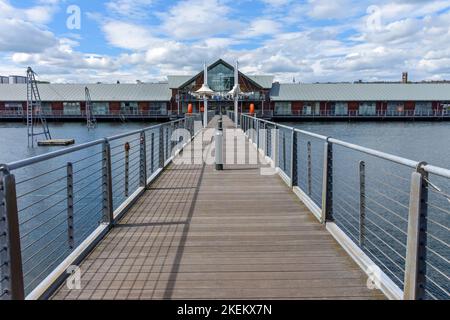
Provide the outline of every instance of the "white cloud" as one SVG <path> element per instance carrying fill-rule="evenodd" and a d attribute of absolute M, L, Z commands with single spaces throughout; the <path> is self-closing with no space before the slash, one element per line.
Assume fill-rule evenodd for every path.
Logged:
<path fill-rule="evenodd" d="M 240 31 L 242 26 L 241 22 L 231 19 L 229 15 L 232 9 L 222 1 L 218 0 L 183 0 L 174 5 L 166 12 L 158 13 L 162 23 L 162 28 L 165 33 L 172 36 L 177 39 L 192 39 L 207 38 L 223 34 L 227 34 Z"/>
<path fill-rule="evenodd" d="M 445 13 L 445 8 L 450 8 L 450 0 L 370 0 L 366 1 L 348 0 L 311 0 L 302 2 L 286 0 L 259 0 L 265 5 L 260 15 L 245 13 L 230 0 L 183 0 L 156 7 L 157 0 L 110 0 L 106 3 L 107 13 L 93 13 L 107 43 L 99 43 L 103 48 L 114 47 L 114 54 L 101 54 L 80 49 L 87 34 L 69 39 L 50 32 L 45 25 L 60 2 L 56 0 L 41 0 L 33 7 L 22 9 L 13 8 L 8 1 L 0 0 L 0 18 L 12 25 L 0 31 L 0 73 L 14 72 L 30 64 L 36 67 L 40 74 L 52 81 L 100 81 L 107 82 L 163 79 L 167 74 L 194 74 L 200 70 L 203 61 L 212 62 L 221 57 L 231 62 L 239 58 L 243 71 L 251 73 L 274 74 L 278 80 L 291 82 L 293 77 L 302 82 L 326 81 L 383 80 L 399 79 L 402 71 L 408 70 L 414 80 L 450 78 L 450 23 L 450 13 Z M 367 27 L 367 8 L 375 3 L 381 15 L 380 28 L 373 30 Z M 46 7 L 54 9 L 40 11 Z"/>

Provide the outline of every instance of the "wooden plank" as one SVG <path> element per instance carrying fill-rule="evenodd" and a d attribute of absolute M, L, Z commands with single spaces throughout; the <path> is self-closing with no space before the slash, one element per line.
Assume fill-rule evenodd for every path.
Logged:
<path fill-rule="evenodd" d="M 55 295 L 53 299 L 384 299 L 379 290 L 369 290 L 366 285 L 367 277 L 278 176 L 260 176 L 260 165 L 226 165 L 224 171 L 218 172 L 211 166 L 182 164 L 170 166 L 81 265 L 83 289 L 78 291 L 71 291 L 62 286 Z M 231 127 L 232 123 L 225 117 L 225 127 Z"/>

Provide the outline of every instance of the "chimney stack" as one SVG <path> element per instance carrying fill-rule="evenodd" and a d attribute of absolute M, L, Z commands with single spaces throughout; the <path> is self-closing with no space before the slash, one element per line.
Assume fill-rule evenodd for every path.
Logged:
<path fill-rule="evenodd" d="M 402 77 L 402 83 L 408 83 L 408 72 L 403 72 Z"/>

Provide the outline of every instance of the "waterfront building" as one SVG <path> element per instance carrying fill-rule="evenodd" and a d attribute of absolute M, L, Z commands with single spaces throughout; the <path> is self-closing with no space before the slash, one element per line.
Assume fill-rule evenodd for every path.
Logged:
<path fill-rule="evenodd" d="M 450 118 L 450 83 L 410 83 L 404 73 L 402 83 L 317 83 L 311 84 L 274 82 L 274 75 L 250 75 L 239 72 L 239 85 L 244 94 L 239 99 L 239 112 L 248 113 L 252 104 L 258 115 L 266 118 L 313 119 L 340 119 L 431 118 Z M 86 112 L 85 89 L 88 86 L 91 96 L 92 110 L 97 119 L 123 118 L 138 119 L 166 118 L 180 116 L 187 112 L 190 103 L 195 113 L 204 110 L 202 98 L 194 94 L 203 84 L 204 75 L 202 71 L 195 75 L 168 75 L 167 81 L 159 83 L 113 84 L 58 84 L 40 83 L 39 88 L 42 101 L 42 112 L 50 119 L 74 119 L 83 118 Z M 219 60 L 208 67 L 208 85 L 216 93 L 209 100 L 209 109 L 219 111 L 233 110 L 233 98 L 230 92 L 235 84 L 234 67 L 223 60 Z M 26 108 L 26 83 L 8 83 L 0 84 L 0 119 L 11 119 L 24 117 Z"/>

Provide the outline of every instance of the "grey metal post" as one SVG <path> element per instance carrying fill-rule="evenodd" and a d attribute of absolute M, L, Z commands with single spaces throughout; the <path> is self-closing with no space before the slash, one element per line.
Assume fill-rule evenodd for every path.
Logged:
<path fill-rule="evenodd" d="M 307 188 L 308 195 L 311 196 L 312 194 L 312 146 L 310 141 L 308 141 L 307 145 L 308 161 L 307 159 L 308 164 L 307 165 L 307 173 L 308 177 Z"/>
<path fill-rule="evenodd" d="M 2 255 L 5 259 L 4 263 L 6 263 L 4 270 L 5 281 L 4 282 L 4 290 L 2 299 L 15 300 L 25 300 L 21 250 L 20 235 L 20 230 L 18 216 L 16 189 L 15 177 L 5 169 L 0 171 L 0 216 L 4 230 L 0 230 L 6 238 L 5 252 Z"/>
<path fill-rule="evenodd" d="M 164 158 L 164 127 L 162 126 L 160 127 L 159 138 L 159 168 L 164 168 L 165 159 Z"/>
<path fill-rule="evenodd" d="M 259 153 L 260 145 L 260 124 L 259 120 L 256 120 L 256 140 L 257 150 Z"/>
<path fill-rule="evenodd" d="M 125 196 L 126 197 L 130 196 L 129 195 L 129 159 L 130 145 L 127 141 L 124 146 L 125 154 L 125 158 L 124 163 L 125 167 L 124 172 L 124 184 L 125 192 L 124 190 Z"/>
<path fill-rule="evenodd" d="M 272 132 L 272 158 L 274 165 L 275 168 L 279 167 L 279 129 L 275 126 Z"/>
<path fill-rule="evenodd" d="M 165 160 L 166 162 L 169 158 L 169 129 L 170 128 L 166 127 L 165 134 Z"/>
<path fill-rule="evenodd" d="M 109 141 L 106 138 L 103 144 L 103 158 L 102 169 L 103 201 L 103 222 L 112 225 L 114 219 L 113 214 L 113 202 L 112 179 L 111 154 L 111 150 Z"/>
<path fill-rule="evenodd" d="M 151 172 L 153 175 L 154 169 L 154 145 L 155 139 L 155 135 L 152 131 L 151 136 L 151 160 L 150 162 L 151 166 L 150 170 L 151 168 Z"/>
<path fill-rule="evenodd" d="M 366 208 L 365 175 L 366 177 L 365 170 L 365 163 L 364 161 L 360 161 L 359 165 L 360 187 L 360 205 L 359 226 L 359 243 L 360 247 L 364 247 L 365 233 L 365 214 Z"/>
<path fill-rule="evenodd" d="M 146 135 L 144 131 L 140 133 L 140 187 L 146 187 L 147 173 L 147 160 L 146 139 Z"/>
<path fill-rule="evenodd" d="M 216 170 L 221 171 L 224 169 L 223 156 L 223 126 L 222 119 L 221 117 L 218 121 L 217 128 L 215 135 L 215 166 Z"/>
<path fill-rule="evenodd" d="M 412 173 L 409 210 L 406 260 L 404 286 L 404 300 L 416 300 L 423 299 L 425 295 L 426 255 L 426 250 L 427 238 L 426 240 L 427 224 L 428 178 L 428 174 L 421 168 L 425 163 L 421 163 L 418 167 L 417 171 Z"/>
<path fill-rule="evenodd" d="M 333 151 L 332 144 L 326 140 L 324 147 L 324 152 L 323 175 L 323 179 L 322 202 L 322 218 L 321 216 L 322 223 L 329 221 L 333 221 L 332 211 L 333 191 Z"/>
<path fill-rule="evenodd" d="M 69 162 L 68 164 L 67 162 L 67 212 L 68 234 L 68 244 L 70 249 L 74 249 L 74 195 L 73 176 L 73 164 Z"/>
<path fill-rule="evenodd" d="M 285 133 L 283 133 L 282 145 L 283 161 L 283 171 L 287 170 L 286 169 L 286 140 Z"/>
<path fill-rule="evenodd" d="M 292 187 L 298 186 L 298 175 L 297 168 L 298 164 L 297 141 L 297 134 L 296 134 L 294 129 L 292 129 L 291 136 L 291 187 Z"/>

